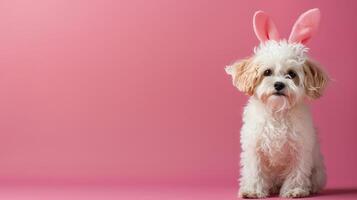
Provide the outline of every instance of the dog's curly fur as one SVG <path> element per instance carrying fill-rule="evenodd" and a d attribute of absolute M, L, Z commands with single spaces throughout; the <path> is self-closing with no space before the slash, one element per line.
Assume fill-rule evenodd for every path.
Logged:
<path fill-rule="evenodd" d="M 325 73 L 313 62 L 307 56 L 308 48 L 300 43 L 290 43 L 284 40 L 276 41 L 270 40 L 261 44 L 256 48 L 252 57 L 237 62 L 226 68 L 226 72 L 232 76 L 233 84 L 241 91 L 251 96 L 244 110 L 243 119 L 243 126 L 241 130 L 241 172 L 239 196 L 249 198 L 264 198 L 270 194 L 277 193 L 284 197 L 304 197 L 321 190 L 326 182 L 325 168 L 318 141 L 312 121 L 310 112 L 304 101 L 305 97 L 315 99 L 321 96 L 328 79 Z M 285 88 L 278 93 L 274 86 L 277 81 L 284 84 Z M 266 73 L 267 69 L 271 73 Z"/>

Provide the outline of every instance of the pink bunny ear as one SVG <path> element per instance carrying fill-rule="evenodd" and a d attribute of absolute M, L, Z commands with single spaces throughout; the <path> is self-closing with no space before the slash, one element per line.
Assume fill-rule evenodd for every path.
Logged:
<path fill-rule="evenodd" d="M 275 25 L 272 20 L 265 12 L 261 11 L 257 11 L 254 15 L 253 22 L 254 31 L 257 37 L 262 43 L 268 40 L 279 40 L 279 34 Z"/>
<path fill-rule="evenodd" d="M 289 42 L 292 43 L 300 43 L 305 44 L 316 32 L 317 31 L 320 20 L 320 9 L 316 8 L 307 11 L 300 16 L 295 23 L 292 29 L 292 31 L 289 38 Z"/>

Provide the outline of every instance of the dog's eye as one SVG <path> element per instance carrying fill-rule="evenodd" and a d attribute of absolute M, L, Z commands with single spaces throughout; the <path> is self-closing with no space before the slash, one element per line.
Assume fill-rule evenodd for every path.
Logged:
<path fill-rule="evenodd" d="M 270 76 L 272 73 L 273 72 L 269 69 L 268 69 L 264 71 L 263 75 L 266 76 Z"/>
<path fill-rule="evenodd" d="M 296 77 L 296 73 L 294 71 L 290 70 L 289 72 L 288 70 L 287 77 L 287 78 L 292 79 Z"/>

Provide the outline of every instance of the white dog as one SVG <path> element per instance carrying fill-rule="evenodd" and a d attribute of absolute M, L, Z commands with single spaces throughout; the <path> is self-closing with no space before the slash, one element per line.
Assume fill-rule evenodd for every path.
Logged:
<path fill-rule="evenodd" d="M 328 79 L 325 73 L 312 61 L 306 55 L 308 48 L 304 45 L 316 31 L 320 20 L 320 13 L 318 9 L 312 9 L 301 15 L 296 22 L 288 40 L 279 40 L 277 29 L 268 15 L 261 11 L 256 12 L 254 18 L 254 30 L 261 43 L 254 51 L 254 55 L 250 58 L 239 61 L 226 68 L 226 72 L 232 76 L 234 85 L 241 91 L 251 96 L 244 110 L 243 119 L 243 126 L 241 130 L 241 144 L 242 148 L 241 159 L 241 172 L 239 196 L 246 198 L 263 198 L 276 193 L 283 197 L 304 197 L 320 191 L 326 183 L 325 168 L 309 110 L 304 101 L 305 98 L 315 99 L 321 96 Z"/>

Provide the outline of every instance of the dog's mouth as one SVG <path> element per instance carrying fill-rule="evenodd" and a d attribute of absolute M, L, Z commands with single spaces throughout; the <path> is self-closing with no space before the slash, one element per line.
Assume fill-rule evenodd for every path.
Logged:
<path fill-rule="evenodd" d="M 273 95 L 276 96 L 282 96 L 286 97 L 286 95 L 284 93 L 280 92 L 274 92 Z"/>

